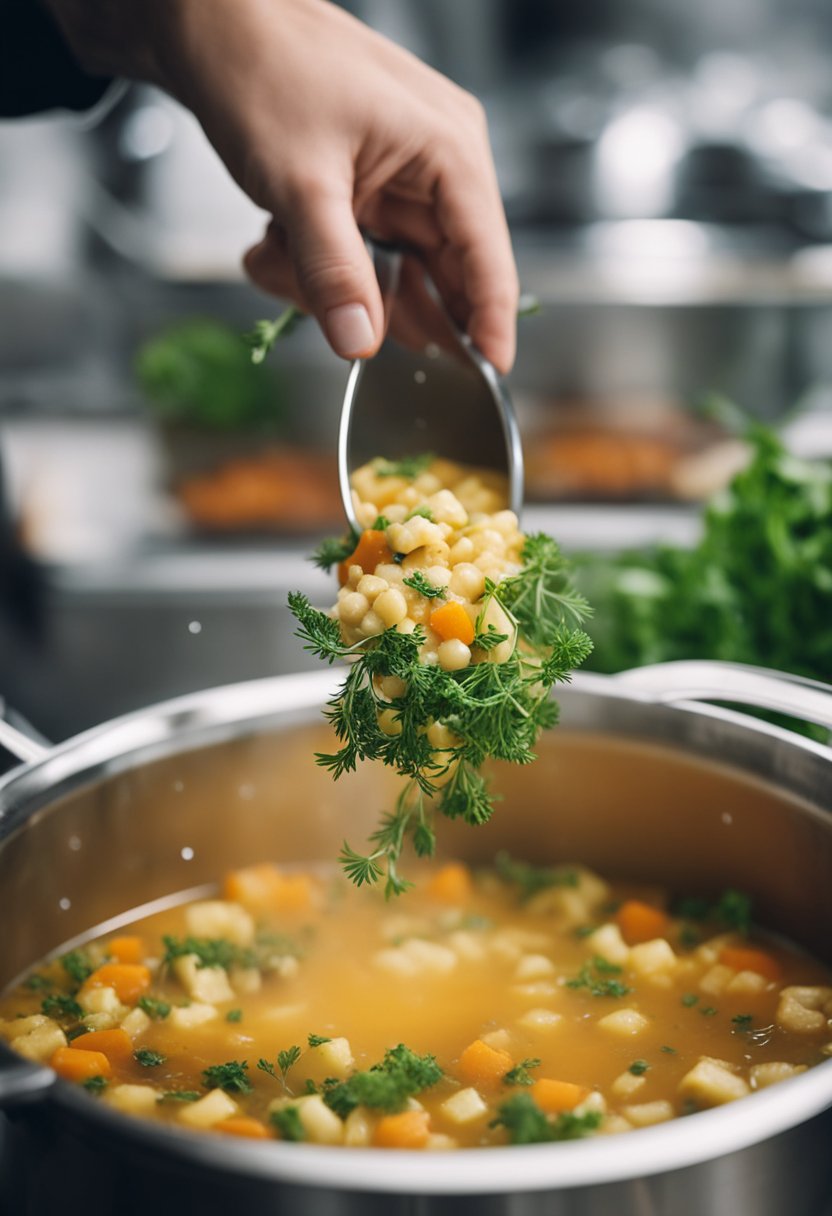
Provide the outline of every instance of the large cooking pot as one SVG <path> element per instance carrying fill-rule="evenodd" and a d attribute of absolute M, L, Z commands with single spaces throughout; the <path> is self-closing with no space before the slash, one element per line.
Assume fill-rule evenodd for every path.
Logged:
<path fill-rule="evenodd" d="M 0 1107 L 6 1112 L 0 1210 L 14 1216 L 83 1212 L 92 1216 L 238 1212 L 251 1216 L 420 1216 L 467 1213 L 491 1216 L 820 1216 L 832 1198 L 832 1061 L 739 1103 L 629 1134 L 571 1143 L 431 1155 L 247 1142 L 189 1133 L 123 1116 L 2 1046 L 0 1050 Z M 334 857 L 345 834 L 359 842 L 393 794 L 389 774 L 369 764 L 336 784 L 311 759 L 325 738 L 319 710 L 333 682 L 329 673 L 255 681 L 188 697 L 122 718 L 47 750 L 5 727 L 4 738 L 26 762 L 0 781 L 0 988 L 9 984 L 31 963 L 87 930 L 170 893 L 212 883 L 225 868 L 268 858 L 299 861 Z M 762 924 L 778 928 L 832 964 L 832 750 L 745 714 L 695 699 L 761 705 L 832 727 L 832 690 L 723 664 L 673 664 L 620 677 L 581 676 L 560 694 L 563 724 L 541 740 L 539 761 L 525 768 L 497 767 L 494 777 L 505 798 L 491 824 L 476 829 L 443 823 L 442 850 L 480 862 L 503 847 L 539 862 L 579 859 L 607 875 L 657 881 L 681 891 L 715 892 L 730 884 L 751 893 Z"/>

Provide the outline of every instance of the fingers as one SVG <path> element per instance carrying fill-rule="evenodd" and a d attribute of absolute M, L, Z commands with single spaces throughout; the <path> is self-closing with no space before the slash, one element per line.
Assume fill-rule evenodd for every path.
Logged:
<path fill-rule="evenodd" d="M 380 345 L 384 330 L 383 305 L 373 265 L 357 225 L 350 195 L 312 187 L 293 209 L 293 222 L 287 233 L 287 249 L 299 292 L 308 308 L 318 320 L 333 350 L 342 357 L 350 359 L 372 355 Z"/>

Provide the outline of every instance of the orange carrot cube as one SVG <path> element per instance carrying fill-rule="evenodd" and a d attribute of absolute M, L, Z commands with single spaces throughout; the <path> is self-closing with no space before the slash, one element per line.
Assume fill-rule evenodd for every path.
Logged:
<path fill-rule="evenodd" d="M 429 1113 L 423 1110 L 408 1110 L 401 1113 L 382 1117 L 376 1126 L 373 1135 L 373 1143 L 376 1147 L 406 1149 L 417 1149 L 425 1146 L 429 1138 Z"/>
<path fill-rule="evenodd" d="M 430 627 L 444 640 L 456 639 L 461 641 L 466 645 L 470 645 L 475 635 L 474 625 L 464 607 L 455 601 L 450 601 L 435 609 L 430 615 Z"/>
<path fill-rule="evenodd" d="M 770 981 L 777 981 L 781 975 L 781 968 L 776 958 L 764 950 L 752 947 L 732 946 L 726 946 L 720 952 L 719 961 L 725 965 L 737 971 L 752 971 Z"/>
<path fill-rule="evenodd" d="M 112 1065 L 125 1063 L 131 1059 L 133 1054 L 133 1043 L 128 1033 L 121 1028 L 87 1032 L 73 1039 L 70 1045 L 71 1050 L 79 1050 L 99 1052 L 106 1056 Z"/>
<path fill-rule="evenodd" d="M 539 1078 L 531 1088 L 531 1096 L 539 1107 L 547 1113 L 559 1113 L 571 1111 L 587 1097 L 589 1092 L 585 1087 L 570 1082 L 546 1078 Z"/>
<path fill-rule="evenodd" d="M 52 1055 L 49 1062 L 54 1071 L 64 1079 L 79 1083 L 96 1076 L 109 1077 L 112 1071 L 110 1061 L 102 1052 L 81 1050 L 71 1047 L 59 1047 Z"/>
<path fill-rule="evenodd" d="M 662 910 L 641 901 L 633 899 L 623 902 L 617 912 L 615 918 L 623 936 L 629 944 L 637 944 L 665 936 L 668 928 L 668 917 Z"/>
<path fill-rule="evenodd" d="M 146 966 L 139 964 L 117 963 L 105 963 L 94 971 L 85 981 L 81 991 L 87 991 L 92 988 L 112 987 L 122 1003 L 128 1005 L 136 1003 L 141 995 L 147 991 L 151 983 L 151 973 Z"/>
<path fill-rule="evenodd" d="M 504 1076 L 513 1067 L 514 1061 L 508 1052 L 493 1047 L 478 1039 L 465 1048 L 460 1057 L 458 1071 L 461 1078 L 471 1085 L 493 1087 L 499 1084 Z"/>
<path fill-rule="evenodd" d="M 473 883 L 470 871 L 467 866 L 460 863 L 448 863 L 436 872 L 427 883 L 426 889 L 429 896 L 444 903 L 453 904 L 460 904 L 466 902 L 471 896 L 473 889 Z"/>
<path fill-rule="evenodd" d="M 367 529 L 362 534 L 352 554 L 340 563 L 338 570 L 340 584 L 344 585 L 347 580 L 350 566 L 359 565 L 366 574 L 372 574 L 380 564 L 390 563 L 393 559 L 393 555 L 386 538 L 386 533 L 381 530 Z"/>
<path fill-rule="evenodd" d="M 140 937 L 131 935 L 124 935 L 112 939 L 107 945 L 107 953 L 118 962 L 133 964 L 140 963 L 145 953 L 144 943 Z"/>
<path fill-rule="evenodd" d="M 233 1136 L 257 1139 L 263 1139 L 270 1138 L 270 1134 L 266 1126 L 260 1121 L 254 1118 L 245 1116 L 233 1116 L 213 1124 L 212 1130 Z"/>

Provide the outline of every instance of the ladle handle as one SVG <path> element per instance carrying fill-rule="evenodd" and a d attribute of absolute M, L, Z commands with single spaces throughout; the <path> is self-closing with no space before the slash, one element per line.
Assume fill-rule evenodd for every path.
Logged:
<path fill-rule="evenodd" d="M 707 661 L 675 661 L 629 670 L 612 678 L 634 692 L 640 692 L 661 703 L 672 704 L 688 701 L 714 701 L 731 705 L 747 706 L 778 713 L 832 730 L 832 686 L 803 677 L 757 667 L 725 662 Z"/>
<path fill-rule="evenodd" d="M 26 731 L 10 723 L 5 716 L 6 708 L 0 697 L 0 749 L 4 749 L 8 752 L 17 760 L 27 763 L 37 761 L 45 757 L 49 749 L 45 742 L 36 736 L 36 732 L 30 727 Z M 21 721 L 18 715 L 14 715 L 17 721 Z"/>

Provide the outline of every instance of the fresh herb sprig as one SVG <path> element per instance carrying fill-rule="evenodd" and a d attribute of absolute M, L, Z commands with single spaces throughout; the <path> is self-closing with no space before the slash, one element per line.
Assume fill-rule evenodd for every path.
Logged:
<path fill-rule="evenodd" d="M 229 1093 L 247 1094 L 252 1092 L 253 1088 L 252 1082 L 247 1075 L 248 1065 L 247 1061 L 229 1061 L 224 1063 L 211 1066 L 202 1071 L 202 1080 L 205 1087 L 209 1089 L 219 1088 Z"/>
<path fill-rule="evenodd" d="M 355 1107 L 361 1105 L 388 1113 L 394 1113 L 403 1109 L 409 1098 L 436 1084 L 444 1074 L 432 1054 L 420 1056 L 402 1044 L 386 1052 L 383 1061 L 342 1081 L 331 1079 L 324 1082 L 323 1089 L 324 1102 L 342 1119 L 346 1118 Z"/>
<path fill-rule="evenodd" d="M 526 1058 L 516 1065 L 504 1075 L 502 1079 L 504 1084 L 512 1086 L 530 1086 L 534 1084 L 534 1079 L 530 1071 L 540 1066 L 542 1062 L 540 1058 Z"/>
<path fill-rule="evenodd" d="M 336 779 L 355 768 L 360 760 L 375 760 L 394 768 L 407 782 L 394 808 L 370 837 L 371 850 L 361 854 L 345 842 L 341 857 L 342 868 L 357 885 L 377 883 L 384 876 L 386 895 L 400 894 L 409 884 L 399 875 L 398 864 L 405 843 L 412 842 L 418 855 L 431 856 L 435 847 L 435 814 L 477 825 L 489 820 L 496 802 L 480 769 L 488 758 L 523 764 L 533 761 L 538 735 L 557 720 L 557 707 L 548 694 L 556 683 L 567 681 L 593 645 L 578 624 L 590 611 L 571 586 L 567 565 L 554 541 L 541 534 L 526 538 L 521 572 L 498 585 L 488 582 L 481 616 L 494 598 L 517 624 L 517 645 L 506 662 L 478 662 L 454 673 L 422 663 L 420 652 L 426 636 L 420 626 L 408 635 L 392 629 L 352 645 L 343 643 L 338 622 L 316 608 L 299 592 L 290 593 L 289 606 L 298 623 L 297 634 L 308 651 L 327 663 L 350 659 L 348 675 L 325 711 L 340 746 L 315 758 Z M 433 721 L 447 725 L 456 741 L 444 749 L 434 749 L 424 729 Z M 377 683 L 385 676 L 398 676 L 406 685 L 405 693 L 391 702 L 381 696 Z M 399 731 L 387 734 L 379 724 L 379 710 L 392 708 Z M 489 650 L 493 636 L 478 626 L 477 635 Z"/>
<path fill-rule="evenodd" d="M 436 458 L 434 454 L 428 452 L 406 457 L 397 461 L 392 461 L 380 458 L 373 462 L 373 471 L 376 476 L 383 478 L 398 477 L 408 480 L 414 480 L 429 468 Z"/>
<path fill-rule="evenodd" d="M 570 1140 L 581 1138 L 598 1129 L 602 1119 L 600 1112 L 590 1111 L 580 1114 L 565 1112 L 552 1119 L 536 1104 L 530 1094 L 521 1092 L 511 1096 L 499 1105 L 497 1115 L 488 1126 L 505 1128 L 511 1143 L 517 1145 Z"/>
<path fill-rule="evenodd" d="M 538 866 L 512 858 L 507 852 L 502 851 L 495 856 L 494 866 L 498 874 L 503 881 L 517 888 L 521 901 L 525 902 L 541 891 L 557 887 L 576 888 L 579 884 L 579 877 L 576 871 L 567 867 L 548 867 Z"/>
<path fill-rule="evenodd" d="M 567 987 L 575 990 L 586 989 L 593 997 L 622 997 L 631 992 L 632 988 L 616 978 L 609 978 L 621 974 L 622 970 L 620 966 L 611 963 L 600 955 L 596 955 L 580 969 L 579 974 L 565 983 Z"/>
<path fill-rule="evenodd" d="M 278 340 L 289 336 L 307 316 L 295 306 L 289 306 L 274 320 L 258 320 L 250 333 L 244 335 L 244 339 L 250 348 L 251 363 L 259 364 L 264 361 Z"/>

